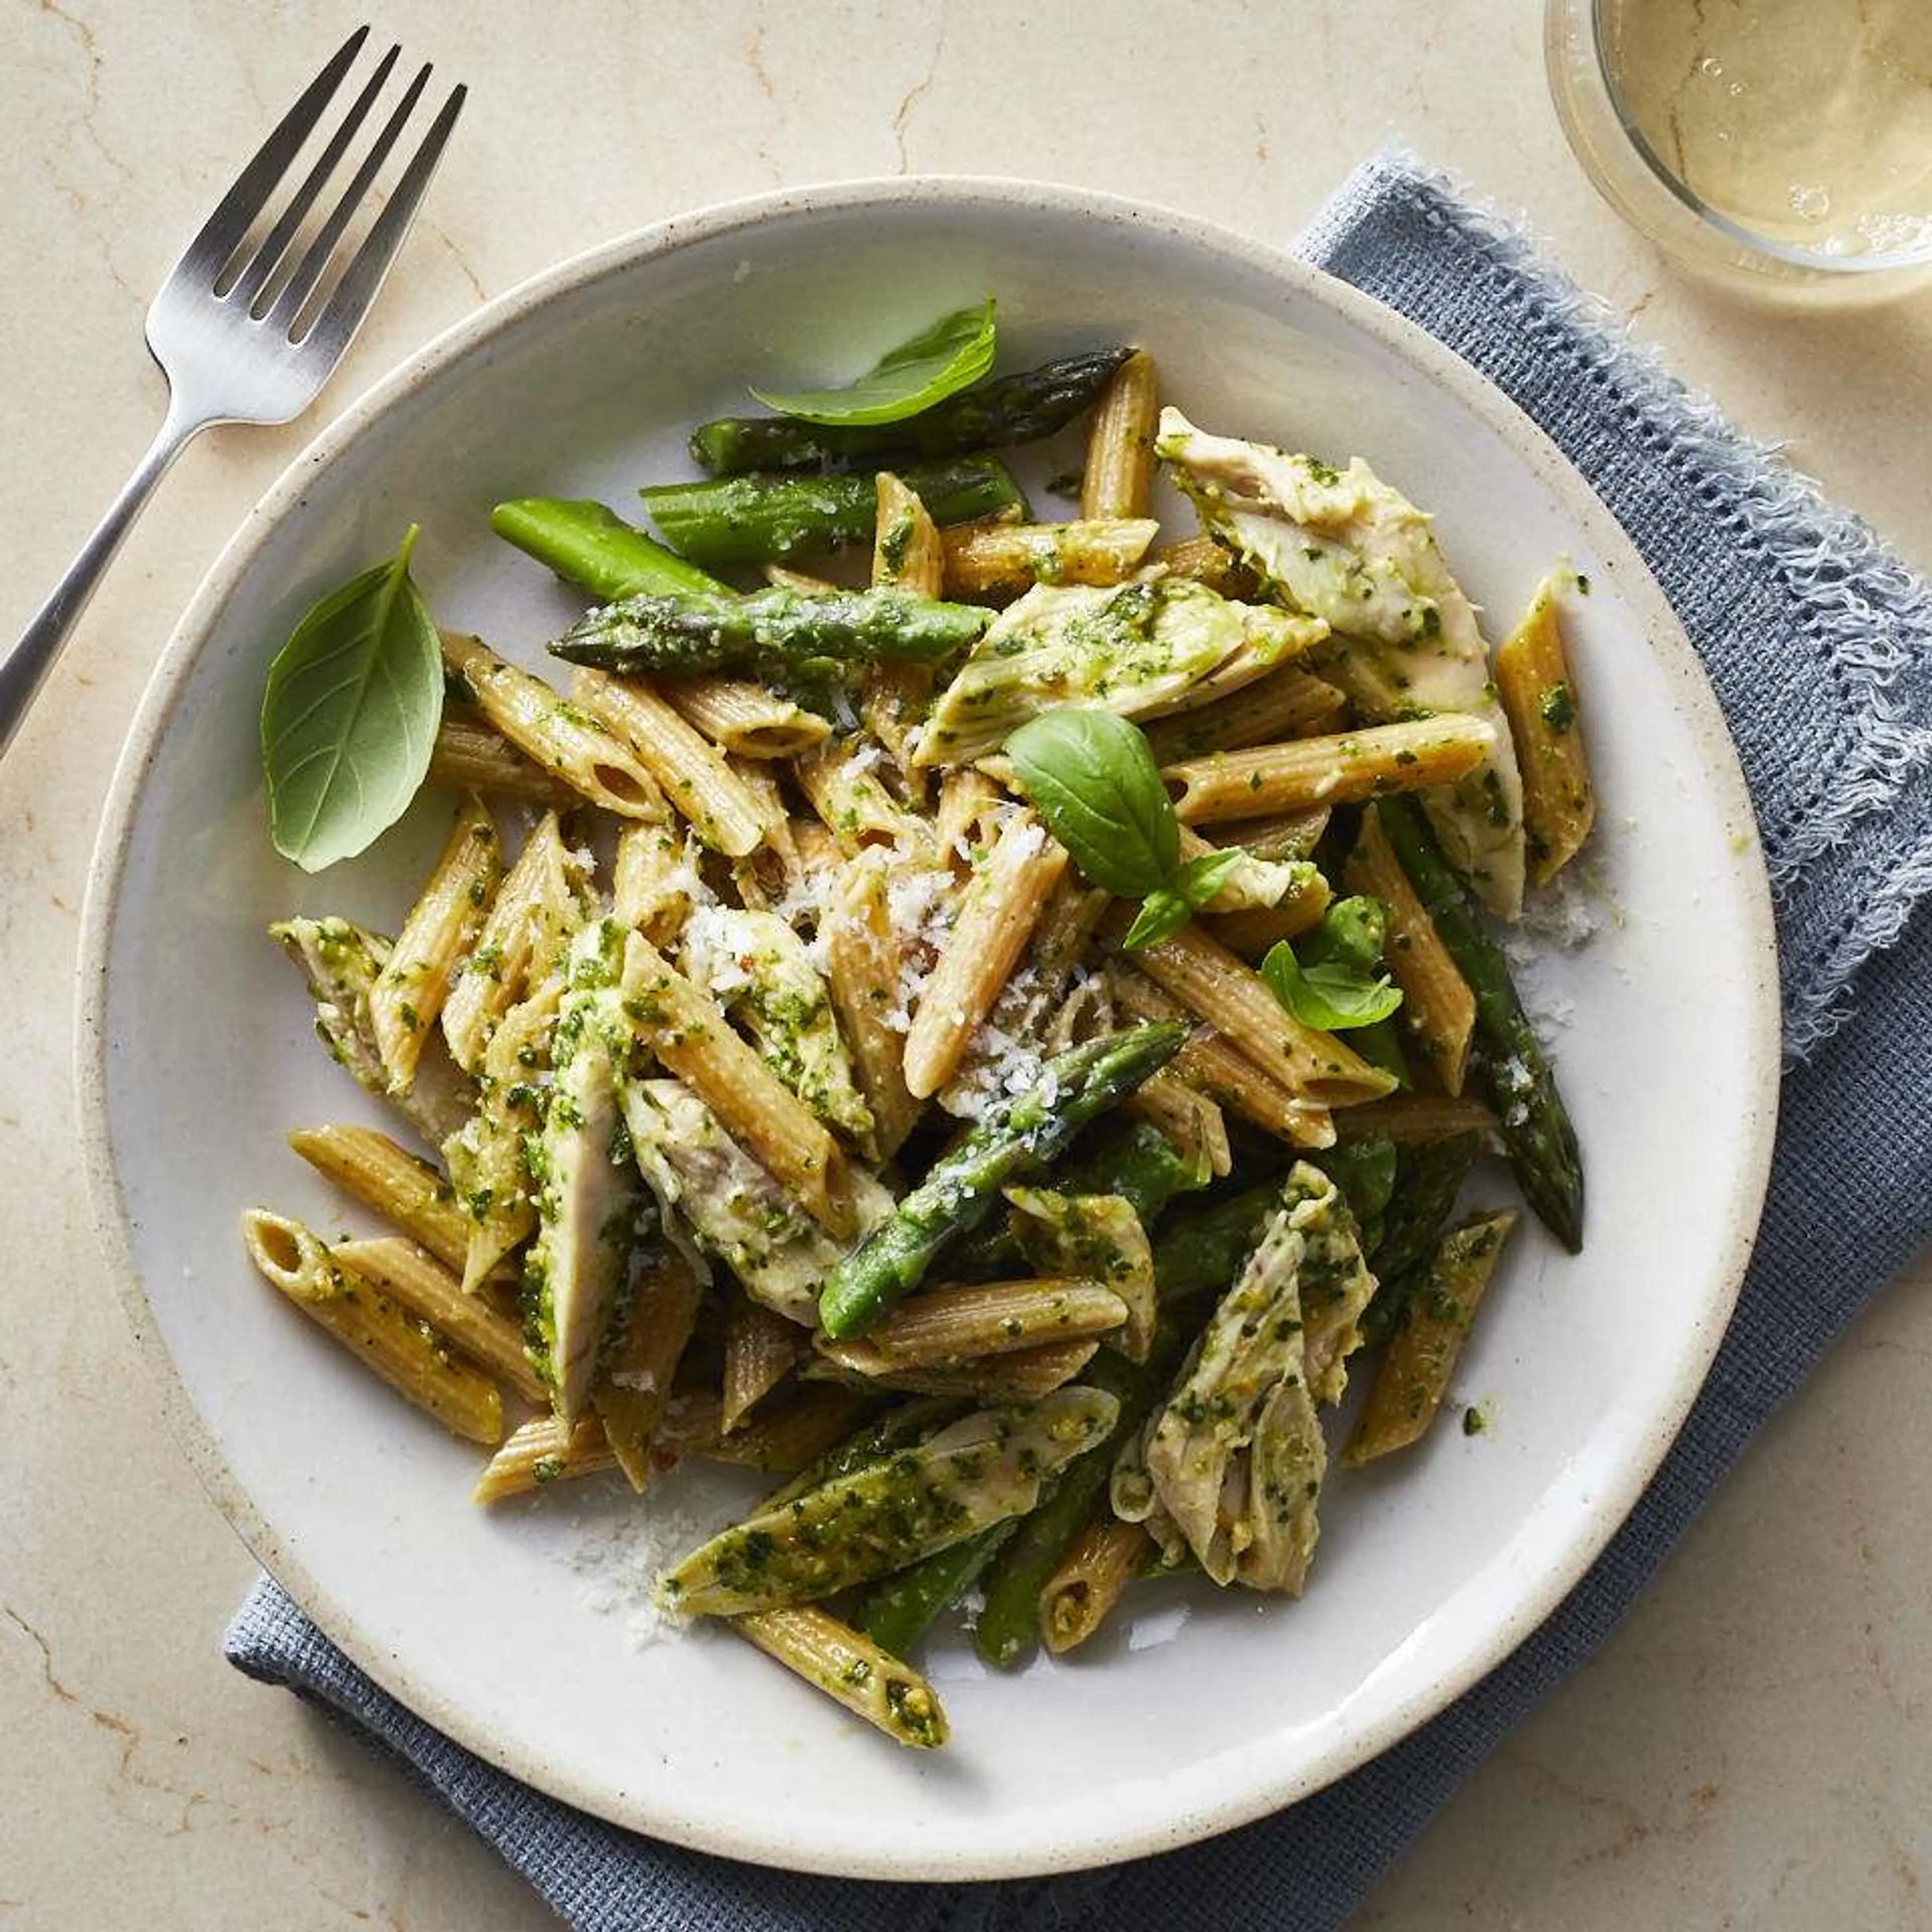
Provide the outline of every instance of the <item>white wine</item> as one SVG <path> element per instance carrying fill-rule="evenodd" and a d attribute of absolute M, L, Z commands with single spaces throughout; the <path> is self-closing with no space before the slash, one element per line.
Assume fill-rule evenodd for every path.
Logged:
<path fill-rule="evenodd" d="M 1772 244 L 1846 262 L 1932 248 L 1932 0 L 1601 0 L 1602 50 L 1610 81 L 1623 114 L 1660 164 L 1710 210 Z"/>

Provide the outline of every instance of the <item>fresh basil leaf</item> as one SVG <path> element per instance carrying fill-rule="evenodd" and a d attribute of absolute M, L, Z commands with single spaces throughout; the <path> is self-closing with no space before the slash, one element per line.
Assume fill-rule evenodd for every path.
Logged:
<path fill-rule="evenodd" d="M 1204 854 L 1182 864 L 1174 878 L 1174 889 L 1191 910 L 1198 910 L 1210 902 L 1231 874 L 1240 866 L 1246 854 L 1238 850 L 1232 849 Z"/>
<path fill-rule="evenodd" d="M 437 627 L 408 573 L 418 530 L 412 525 L 394 558 L 356 577 L 320 601 L 303 618 L 268 668 L 260 725 L 272 837 L 277 850 L 311 873 L 362 851 L 405 811 L 426 775 L 441 715 L 444 687 Z"/>
<path fill-rule="evenodd" d="M 1390 980 L 1336 959 L 1304 967 L 1286 941 L 1274 946 L 1262 963 L 1262 976 L 1283 1009 L 1303 1024 L 1319 1030 L 1336 1031 L 1372 1024 L 1392 1015 L 1402 1004 L 1402 993 Z"/>
<path fill-rule="evenodd" d="M 1124 950 L 1132 951 L 1160 944 L 1172 936 L 1187 922 L 1194 908 L 1187 898 L 1180 891 L 1163 886 L 1146 896 L 1121 943 Z"/>
<path fill-rule="evenodd" d="M 1022 788 L 1052 831 L 1093 884 L 1118 896 L 1142 898 L 1170 884 L 1178 863 L 1180 828 L 1147 738 L 1132 724 L 1106 711 L 1064 706 L 1031 718 L 1006 739 L 1004 747 Z"/>
<path fill-rule="evenodd" d="M 890 352 L 869 371 L 844 388 L 786 392 L 751 389 L 755 398 L 783 415 L 821 424 L 866 425 L 894 423 L 918 414 L 974 382 L 991 370 L 997 348 L 994 301 L 990 297 L 982 304 L 953 312 Z"/>

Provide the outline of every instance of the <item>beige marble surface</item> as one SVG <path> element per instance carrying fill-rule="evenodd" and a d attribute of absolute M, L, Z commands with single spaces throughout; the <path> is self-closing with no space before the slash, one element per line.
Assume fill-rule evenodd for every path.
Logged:
<path fill-rule="evenodd" d="M 1563 258 L 1689 376 L 1932 566 L 1932 504 L 1922 437 L 1932 398 L 1932 299 L 1854 319 L 1765 314 L 1687 285 L 1599 206 L 1564 150 L 1543 87 L 1536 14 L 1526 0 L 1378 0 L 1171 8 L 981 1 L 972 8 L 716 5 L 670 12 L 590 0 L 525 8 L 398 0 L 377 22 L 472 83 L 471 112 L 392 290 L 326 401 L 338 406 L 415 344 L 561 255 L 682 208 L 780 183 L 911 169 L 1030 173 L 1150 196 L 1284 239 L 1355 158 L 1394 134 L 1534 219 Z M 114 752 L 152 658 L 197 580 L 244 511 L 321 419 L 284 431 L 220 431 L 193 449 L 134 536 L 0 775 L 0 1189 L 10 1236 L 0 1286 L 0 1927 L 534 1929 L 546 1911 L 436 1807 L 280 1694 L 241 1682 L 218 1660 L 218 1635 L 253 1567 L 188 1474 L 98 1265 L 76 1168 L 68 1064 L 76 916 L 85 861 Z M 1881 1299 L 1762 1442 L 1602 1655 L 1520 1730 L 1386 1880 L 1358 1922 L 1393 1932 L 1441 1927 L 1905 1928 L 1932 1922 L 1931 1646 L 1932 1523 L 1919 1500 L 1932 1453 L 1932 1272 L 1922 1264 Z M 9 0 L 0 14 L 0 364 L 8 373 L 0 484 L 0 635 L 16 632 L 146 442 L 162 400 L 139 336 L 145 300 L 236 165 L 353 17 L 302 6 Z"/>

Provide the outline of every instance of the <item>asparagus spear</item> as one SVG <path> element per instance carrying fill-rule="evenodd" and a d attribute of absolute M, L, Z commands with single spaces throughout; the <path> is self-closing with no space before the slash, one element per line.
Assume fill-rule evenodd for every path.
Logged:
<path fill-rule="evenodd" d="M 673 596 L 728 596 L 725 586 L 619 518 L 604 505 L 594 501 L 530 498 L 500 502 L 490 513 L 491 527 L 499 535 L 603 604 L 645 593 Z"/>
<path fill-rule="evenodd" d="M 1474 1134 L 1465 1134 L 1440 1142 L 1402 1149 L 1399 1151 L 1396 1180 L 1384 1220 L 1381 1240 L 1370 1257 L 1379 1285 L 1360 1322 L 1364 1347 L 1388 1340 L 1401 1320 L 1402 1310 L 1418 1274 L 1430 1259 L 1476 1156 L 1479 1142 Z"/>
<path fill-rule="evenodd" d="M 884 1649 L 903 1657 L 916 1648 L 938 1616 L 958 1601 L 986 1570 L 1023 1520 L 1011 1516 L 973 1537 L 928 1556 L 909 1568 L 880 1580 L 861 1598 L 851 1618 L 853 1624 Z"/>
<path fill-rule="evenodd" d="M 880 464 L 911 456 L 931 459 L 973 450 L 1024 443 L 1053 434 L 1096 401 L 1114 372 L 1132 351 L 1124 346 L 1064 358 L 960 393 L 906 421 L 872 426 L 824 426 L 786 417 L 723 418 L 702 424 L 690 438 L 689 452 L 698 466 L 712 475 L 733 475 L 758 470 L 841 470 L 863 462 Z"/>
<path fill-rule="evenodd" d="M 986 1409 L 962 1418 L 919 1446 L 818 1486 L 722 1532 L 680 1563 L 660 1587 L 665 1603 L 686 1612 L 729 1615 L 816 1600 L 895 1570 L 1035 1506 L 1042 1481 L 1110 1431 L 1118 1410 L 1114 1397 L 1094 1387 L 1064 1388 L 1024 1408 Z"/>
<path fill-rule="evenodd" d="M 1390 797 L 1376 807 L 1391 847 L 1469 986 L 1476 1002 L 1475 1032 L 1484 1049 L 1478 1071 L 1498 1118 L 1500 1136 L 1514 1172 L 1534 1213 L 1572 1252 L 1582 1246 L 1584 1187 L 1578 1144 L 1550 1066 L 1517 997 L 1504 955 L 1482 926 L 1470 894 L 1444 857 L 1420 810 L 1408 800 Z"/>
<path fill-rule="evenodd" d="M 1163 1304 L 1200 1293 L 1225 1290 L 1256 1244 L 1264 1220 L 1280 1201 L 1279 1180 L 1249 1188 L 1168 1222 L 1155 1245 L 1154 1256 L 1157 1293 Z"/>
<path fill-rule="evenodd" d="M 753 564 L 781 559 L 802 548 L 872 540 L 878 515 L 874 475 L 868 472 L 820 478 L 758 473 L 693 483 L 679 483 L 646 488 L 640 493 L 664 540 L 680 556 L 700 565 Z M 1012 507 L 1030 514 L 1024 494 L 1003 462 L 983 456 L 907 470 L 902 479 L 920 496 L 937 524 L 967 522 Z"/>
<path fill-rule="evenodd" d="M 550 647 L 554 654 L 573 662 L 628 674 L 731 671 L 782 677 L 842 660 L 926 663 L 972 644 L 986 627 L 991 614 L 976 607 L 937 602 L 892 588 L 814 595 L 773 586 L 741 597 L 640 595 L 590 611 Z"/>
<path fill-rule="evenodd" d="M 1178 1051 L 1188 1030 L 1177 1022 L 1129 1028 L 1076 1046 L 1047 1061 L 1036 1084 L 992 1110 L 860 1246 L 836 1265 L 825 1281 L 819 1307 L 820 1325 L 835 1340 L 856 1336 L 917 1285 L 938 1254 L 954 1238 L 979 1226 L 993 1210 L 1005 1184 L 1052 1162 L 1083 1126 L 1148 1078 Z"/>

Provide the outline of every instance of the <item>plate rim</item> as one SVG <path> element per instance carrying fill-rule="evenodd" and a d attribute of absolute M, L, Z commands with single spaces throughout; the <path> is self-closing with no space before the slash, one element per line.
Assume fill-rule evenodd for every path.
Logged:
<path fill-rule="evenodd" d="M 671 217 L 586 249 L 525 279 L 438 334 L 362 391 L 296 455 L 249 510 L 205 575 L 154 664 L 115 765 L 86 878 L 76 999 L 75 1085 L 91 1218 L 139 1353 L 158 1382 L 164 1415 L 202 1486 L 255 1558 L 349 1660 L 414 1714 L 500 1771 L 613 1824 L 689 1848 L 761 1864 L 848 1878 L 962 1881 L 1036 1876 L 1112 1864 L 1199 1841 L 1273 1813 L 1324 1787 L 1398 1743 L 1497 1668 L 1570 1594 L 1630 1514 L 1682 1427 L 1727 1328 L 1756 1239 L 1769 1174 L 1778 1113 L 1780 1030 L 1770 890 L 1748 790 L 1715 692 L 1675 613 L 1615 514 L 1547 434 L 1496 385 L 1420 327 L 1336 276 L 1218 222 L 1140 199 L 1016 177 L 938 174 L 834 180 L 741 197 Z M 300 508 L 307 487 L 396 406 L 530 314 L 608 276 L 688 247 L 803 214 L 860 211 L 883 204 L 1070 217 L 1149 232 L 1233 260 L 1334 313 L 1494 428 L 1537 470 L 1600 554 L 1618 561 L 1620 593 L 1642 626 L 1646 646 L 1672 678 L 1672 698 L 1690 734 L 1701 778 L 1727 821 L 1751 830 L 1739 884 L 1749 971 L 1746 1078 L 1750 1093 L 1718 1267 L 1666 1400 L 1588 1517 L 1581 1514 L 1514 1612 L 1428 1683 L 1372 1720 L 1330 1737 L 1289 1772 L 1258 1777 L 1246 1763 L 1236 1786 L 1170 1820 L 1104 1828 L 1042 1851 L 1004 1853 L 995 1834 L 970 1850 L 910 1844 L 899 1852 L 815 1853 L 812 1844 L 644 1804 L 578 1778 L 418 1684 L 404 1660 L 370 1640 L 255 1505 L 189 1394 L 158 1328 L 136 1257 L 108 1120 L 107 971 L 134 816 L 167 728 L 202 647 L 273 532 Z"/>

